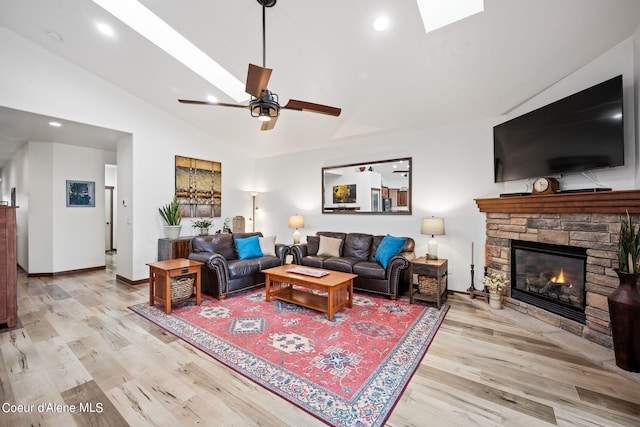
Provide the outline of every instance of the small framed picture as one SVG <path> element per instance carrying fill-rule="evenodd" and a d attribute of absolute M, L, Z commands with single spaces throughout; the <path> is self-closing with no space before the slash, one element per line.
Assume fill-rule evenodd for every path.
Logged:
<path fill-rule="evenodd" d="M 95 182 L 89 181 L 66 180 L 66 207 L 95 207 Z"/>

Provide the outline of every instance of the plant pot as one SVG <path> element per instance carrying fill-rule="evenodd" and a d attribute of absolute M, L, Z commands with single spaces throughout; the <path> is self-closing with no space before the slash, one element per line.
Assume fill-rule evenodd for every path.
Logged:
<path fill-rule="evenodd" d="M 204 228 L 200 228 L 199 235 L 204 236 L 209 234 L 209 228 L 207 227 L 202 227 Z"/>
<path fill-rule="evenodd" d="M 494 291 L 496 292 L 490 292 L 489 297 L 489 304 L 491 308 L 496 309 L 502 309 L 502 296 L 501 292 L 500 292 Z"/>
<path fill-rule="evenodd" d="M 166 238 L 174 240 L 179 238 L 181 230 L 182 225 L 165 225 L 164 228 L 165 230 L 165 234 Z"/>
<path fill-rule="evenodd" d="M 626 273 L 616 270 L 620 283 L 617 289 L 608 296 L 609 312 L 616 364 L 622 369 L 633 372 L 640 372 L 640 294 L 638 290 L 637 284 L 640 274 L 636 273 Z"/>

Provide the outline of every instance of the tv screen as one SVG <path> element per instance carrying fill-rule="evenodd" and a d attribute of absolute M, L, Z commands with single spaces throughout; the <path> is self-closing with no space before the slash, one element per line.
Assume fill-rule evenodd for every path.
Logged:
<path fill-rule="evenodd" d="M 621 75 L 501 124 L 494 127 L 494 182 L 500 182 L 619 166 L 624 165 L 624 150 L 622 77 Z"/>

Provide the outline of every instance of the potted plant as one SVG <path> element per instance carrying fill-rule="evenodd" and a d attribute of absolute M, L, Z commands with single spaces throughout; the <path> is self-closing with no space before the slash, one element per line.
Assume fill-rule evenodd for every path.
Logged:
<path fill-rule="evenodd" d="M 634 372 L 640 372 L 640 296 L 637 285 L 639 275 L 638 271 L 639 267 L 640 232 L 633 222 L 628 212 L 621 220 L 618 245 L 617 250 L 618 266 L 615 270 L 619 278 L 619 287 L 608 296 L 608 301 L 611 329 L 616 363 L 620 368 Z"/>
<path fill-rule="evenodd" d="M 490 307 L 496 309 L 502 309 L 502 293 L 507 284 L 506 280 L 503 276 L 493 273 L 485 277 L 484 283 L 486 287 L 489 291 L 489 297 Z"/>
<path fill-rule="evenodd" d="M 208 235 L 209 231 L 209 229 L 213 224 L 210 218 L 202 218 L 202 219 L 198 219 L 194 221 L 193 220 L 192 227 L 194 228 L 198 228 L 199 230 L 199 234 L 202 235 Z"/>
<path fill-rule="evenodd" d="M 171 202 L 159 208 L 159 212 L 161 216 L 165 223 L 165 229 L 166 237 L 170 239 L 176 239 L 179 237 L 181 229 L 181 222 L 182 216 L 179 210 L 179 205 L 177 201 L 177 196 L 174 196 Z"/>

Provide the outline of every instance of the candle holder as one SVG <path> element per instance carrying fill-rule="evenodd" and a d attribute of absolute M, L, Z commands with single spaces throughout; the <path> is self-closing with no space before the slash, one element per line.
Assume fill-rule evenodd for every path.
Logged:
<path fill-rule="evenodd" d="M 474 265 L 472 262 L 471 267 L 471 282 L 470 286 L 467 290 L 467 292 L 477 291 L 474 285 Z"/>
<path fill-rule="evenodd" d="M 486 266 L 484 266 L 484 277 L 486 278 L 488 274 L 488 267 Z M 486 285 L 485 285 L 482 292 L 489 293 L 489 290 Z"/>

